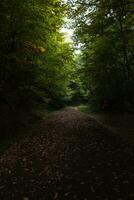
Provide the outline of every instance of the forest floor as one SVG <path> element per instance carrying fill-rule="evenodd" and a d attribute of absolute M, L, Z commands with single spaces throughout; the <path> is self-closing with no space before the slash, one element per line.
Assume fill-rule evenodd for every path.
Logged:
<path fill-rule="evenodd" d="M 31 135 L 11 146 L 0 158 L 0 199 L 3 200 L 72 200 L 134 200 L 134 148 L 125 140 L 119 135 L 109 130 L 90 117 L 90 115 L 80 112 L 76 109 L 70 107 L 56 113 L 49 117 L 41 123 L 40 128 Z"/>

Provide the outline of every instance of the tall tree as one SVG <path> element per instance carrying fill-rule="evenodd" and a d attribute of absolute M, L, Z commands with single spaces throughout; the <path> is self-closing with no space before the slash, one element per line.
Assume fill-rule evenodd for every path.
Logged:
<path fill-rule="evenodd" d="M 133 88 L 134 78 L 133 56 L 134 48 L 134 32 L 133 28 L 134 26 L 133 21 L 134 17 L 133 10 L 133 6 L 134 4 L 132 0 L 117 0 L 119 1 L 111 0 L 106 1 L 104 0 L 83 0 L 81 1 L 77 0 L 72 2 L 73 19 L 75 18 L 74 24 L 76 37 L 76 42 L 77 42 L 82 44 L 82 61 L 83 69 L 91 95 L 100 102 L 100 101 L 104 99 L 108 99 L 113 105 L 117 107 L 127 102 L 134 104 Z"/>
<path fill-rule="evenodd" d="M 0 58 L 1 62 L 0 71 L 0 101 L 2 106 L 6 104 L 9 108 L 13 110 L 17 108 L 30 108 L 44 102 L 47 106 L 52 100 L 53 102 L 55 96 L 58 96 L 58 99 L 63 98 L 67 85 L 67 80 L 69 71 L 67 66 L 72 58 L 72 46 L 64 41 L 64 37 L 60 30 L 64 22 L 64 18 L 66 14 L 66 5 L 60 0 L 35 0 L 27 1 L 13 0 L 11 1 L 7 0 L 5 1 L 0 1 L 0 24 L 1 28 L 0 33 Z"/>

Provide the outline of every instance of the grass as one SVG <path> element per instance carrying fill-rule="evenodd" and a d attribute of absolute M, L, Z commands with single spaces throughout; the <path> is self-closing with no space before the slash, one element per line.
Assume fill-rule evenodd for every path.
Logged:
<path fill-rule="evenodd" d="M 89 105 L 85 105 L 83 104 L 78 106 L 79 111 L 87 113 L 91 112 L 91 109 Z"/>
<path fill-rule="evenodd" d="M 90 104 L 82 104 L 78 106 L 78 110 L 82 112 L 89 113 L 93 113 L 100 112 L 100 108 L 98 106 L 98 108 L 93 106 Z"/>

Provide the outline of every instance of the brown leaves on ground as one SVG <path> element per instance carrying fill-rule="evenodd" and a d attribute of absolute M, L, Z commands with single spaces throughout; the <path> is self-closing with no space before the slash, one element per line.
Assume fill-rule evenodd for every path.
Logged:
<path fill-rule="evenodd" d="M 121 137 L 109 131 L 96 122 L 95 120 L 91 119 L 89 115 L 83 114 L 72 108 L 67 108 L 60 112 L 58 112 L 41 124 L 40 128 L 37 133 L 32 135 L 20 142 L 12 146 L 0 159 L 0 199 L 5 200 L 54 200 L 52 199 L 62 200 L 66 199 L 71 200 L 75 199 L 79 200 L 83 199 L 102 200 L 125 200 L 127 199 L 132 200 L 134 197 L 134 165 L 133 148 L 126 143 Z"/>

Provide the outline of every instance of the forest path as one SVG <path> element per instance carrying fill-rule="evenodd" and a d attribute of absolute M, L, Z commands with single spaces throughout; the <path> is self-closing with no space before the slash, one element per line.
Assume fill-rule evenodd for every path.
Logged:
<path fill-rule="evenodd" d="M 134 199 L 134 153 L 133 148 L 118 135 L 111 132 L 102 126 L 87 114 L 81 113 L 76 108 L 67 108 L 56 113 L 41 124 L 40 128 L 37 132 L 12 146 L 0 159 L 0 200 L 7 200 L 74 200 L 130 200 Z"/>

